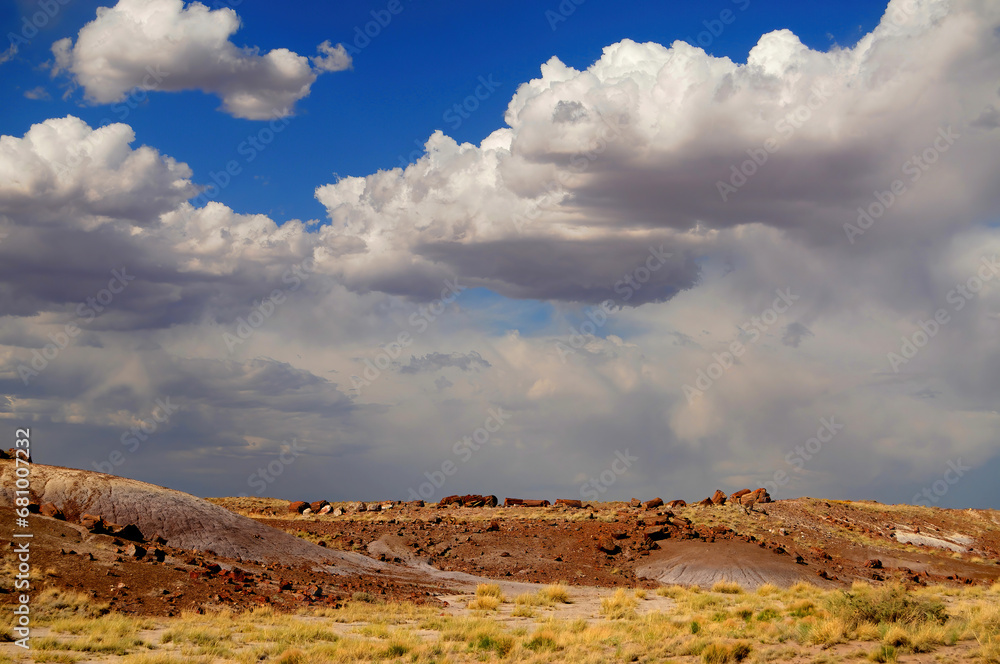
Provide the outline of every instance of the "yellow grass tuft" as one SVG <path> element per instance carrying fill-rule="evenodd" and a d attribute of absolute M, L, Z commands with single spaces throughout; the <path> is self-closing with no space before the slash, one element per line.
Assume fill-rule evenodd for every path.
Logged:
<path fill-rule="evenodd" d="M 484 595 L 482 596 L 476 596 L 473 600 L 468 603 L 468 608 L 473 610 L 494 611 L 498 609 L 501 604 L 501 599 L 491 595 Z"/>
<path fill-rule="evenodd" d="M 491 584 L 481 583 L 477 585 L 476 592 L 476 597 L 495 597 L 503 602 L 503 596 L 501 588 L 498 584 Z"/>
<path fill-rule="evenodd" d="M 634 618 L 636 615 L 635 610 L 639 602 L 634 597 L 629 595 L 623 588 L 618 588 L 613 596 L 601 599 L 601 614 L 607 618 L 613 620 Z"/>
<path fill-rule="evenodd" d="M 702 661 L 708 664 L 725 664 L 729 662 L 742 662 L 749 656 L 752 650 L 749 644 L 740 642 L 735 644 L 713 643 L 709 644 L 702 650 L 701 655 Z"/>
<path fill-rule="evenodd" d="M 757 588 L 756 593 L 760 596 L 765 597 L 777 595 L 781 594 L 782 590 L 777 585 L 766 583 Z"/>
<path fill-rule="evenodd" d="M 844 642 L 846 639 L 847 626 L 844 621 L 838 618 L 833 618 L 817 623 L 809 633 L 808 637 L 809 643 L 829 647 Z"/>
<path fill-rule="evenodd" d="M 566 604 L 570 603 L 568 588 L 566 584 L 562 582 L 558 582 L 547 586 L 539 591 L 538 595 L 550 604 L 557 604 L 561 603 Z"/>
<path fill-rule="evenodd" d="M 712 592 L 727 594 L 742 594 L 744 591 L 742 587 L 737 583 L 729 581 L 717 581 L 711 588 Z"/>

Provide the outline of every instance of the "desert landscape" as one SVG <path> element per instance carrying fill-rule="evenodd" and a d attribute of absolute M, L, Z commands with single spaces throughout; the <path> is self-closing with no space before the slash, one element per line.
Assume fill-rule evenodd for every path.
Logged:
<path fill-rule="evenodd" d="M 867 662 L 1000 664 L 1000 0 L 702 0 L 507 0 L 503 2 L 390 0 L 0 0 L 0 485 L 0 664 L 606 664 L 861 664 Z"/>
<path fill-rule="evenodd" d="M 29 506 L 31 566 L 31 657 L 15 644 L 19 634 L 7 628 L 0 656 L 6 662 L 347 662 L 604 661 L 679 662 L 996 661 L 1000 653 L 1000 514 L 992 510 L 960 510 L 805 498 L 771 501 L 764 490 L 714 494 L 690 505 L 680 498 L 594 503 L 571 500 L 499 500 L 493 496 L 456 496 L 438 503 L 290 501 L 258 498 L 199 498 L 161 487 L 96 472 L 33 464 Z M 6 554 L 3 599 L 7 613 L 17 605 L 15 556 Z M 14 486 L 15 459 L 0 460 L 3 486 Z M 5 551 L 15 550 L 18 539 L 3 541 Z M 4 517 L 14 520 L 14 507 L 3 507 Z"/>

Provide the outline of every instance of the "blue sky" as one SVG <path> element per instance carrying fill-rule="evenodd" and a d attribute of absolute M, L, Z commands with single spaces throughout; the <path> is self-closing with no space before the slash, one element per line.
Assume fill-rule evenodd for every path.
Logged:
<path fill-rule="evenodd" d="M 440 128 L 459 141 L 478 143 L 502 123 L 507 104 L 519 84 L 537 76 L 539 65 L 553 56 L 581 70 L 599 58 L 603 47 L 626 38 L 668 44 L 677 39 L 707 42 L 707 52 L 742 63 L 762 33 L 789 27 L 811 48 L 826 49 L 835 44 L 849 47 L 876 25 L 884 9 L 881 3 L 857 1 L 815 5 L 761 0 L 719 1 L 705 3 L 583 2 L 563 21 L 552 20 L 545 12 L 559 12 L 558 2 L 428 3 L 406 0 L 401 11 L 353 59 L 353 70 L 322 77 L 299 105 L 292 123 L 249 165 L 237 146 L 260 130 L 259 123 L 212 112 L 219 100 L 197 91 L 151 94 L 148 100 L 94 107 L 83 102 L 79 89 L 63 101 L 66 78 L 52 79 L 41 65 L 52 58 L 50 47 L 56 39 L 72 35 L 94 17 L 93 5 L 71 1 L 0 73 L 4 132 L 20 135 L 39 119 L 72 113 L 96 127 L 105 119 L 128 122 L 136 131 L 137 142 L 152 145 L 192 166 L 196 183 L 205 184 L 233 158 L 246 168 L 216 199 L 240 212 L 265 212 L 279 222 L 291 218 L 324 219 L 324 208 L 311 197 L 314 188 L 334 176 L 361 175 L 398 166 L 421 152 L 428 136 Z M 247 1 L 206 3 L 210 7 L 233 7 L 243 22 L 233 39 L 235 44 L 269 50 L 282 47 L 309 55 L 324 39 L 352 46 L 375 12 L 386 12 L 387 2 L 350 2 L 298 1 L 276 12 L 272 2 Z M 499 82 L 498 88 L 457 126 L 445 113 L 475 91 L 480 76 Z M 25 1 L 0 8 L 4 33 L 16 30 L 32 3 Z M 724 10 L 732 11 L 735 19 L 716 36 L 708 31 Z M 22 93 L 43 86 L 52 99 L 27 100 Z"/>
<path fill-rule="evenodd" d="M 14 427 L 30 423 L 50 441 L 39 461 L 98 469 L 142 426 L 155 431 L 113 468 L 115 473 L 204 495 L 256 493 L 260 474 L 293 440 L 308 450 L 263 486 L 268 495 L 289 498 L 374 499 L 471 493 L 575 497 L 625 450 L 641 459 L 603 495 L 701 499 L 715 491 L 767 486 L 775 497 L 806 495 L 957 506 L 998 506 L 996 439 L 1000 432 L 1000 192 L 996 188 L 1000 125 L 1000 5 L 982 0 L 797 3 L 770 1 L 421 3 L 417 0 L 216 4 L 147 0 L 89 3 L 52 0 L 57 12 L 27 41 L 0 49 L 0 419 Z M 498 408 L 511 416 L 442 488 L 425 482 Z M 16 0 L 0 7 L 2 34 L 19 33 L 45 10 L 37 0 Z M 845 424 L 831 440 L 808 442 L 830 417 Z M 90 319 L 78 307 L 97 298 L 108 302 Z M 153 427 L 158 402 L 177 405 Z M 164 73 L 149 92 L 141 90 L 151 71 Z M 807 442 L 821 451 L 796 457 Z"/>

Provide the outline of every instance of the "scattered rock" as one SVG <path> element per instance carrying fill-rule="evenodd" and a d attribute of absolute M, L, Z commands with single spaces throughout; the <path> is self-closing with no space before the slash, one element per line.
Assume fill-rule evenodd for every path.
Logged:
<path fill-rule="evenodd" d="M 61 510 L 54 504 L 50 502 L 40 504 L 39 513 L 44 516 L 62 520 L 64 520 L 64 516 Z"/>
<path fill-rule="evenodd" d="M 883 565 L 881 559 L 870 559 L 865 563 L 864 567 L 870 569 L 883 569 Z"/>
<path fill-rule="evenodd" d="M 82 526 L 92 533 L 97 533 L 104 532 L 105 528 L 105 524 L 103 518 L 99 516 L 88 514 L 83 514 L 80 518 L 80 525 Z"/>
<path fill-rule="evenodd" d="M 665 526 L 659 525 L 645 528 L 643 532 L 644 537 L 649 540 L 657 540 L 667 538 L 670 534 L 668 528 Z"/>
<path fill-rule="evenodd" d="M 682 507 L 686 507 L 687 505 L 686 501 L 682 500 L 672 500 L 665 505 L 671 509 Z"/>
<path fill-rule="evenodd" d="M 555 502 L 556 507 L 561 505 L 566 507 L 573 508 L 582 509 L 583 507 L 582 501 L 573 499 L 557 499 Z"/>
<path fill-rule="evenodd" d="M 301 514 L 305 509 L 309 507 L 309 504 L 304 501 L 294 501 L 288 505 L 288 512 L 296 512 Z"/>
<path fill-rule="evenodd" d="M 711 498 L 712 503 L 716 505 L 722 505 L 726 503 L 727 498 L 726 494 L 721 491 L 717 489 Z"/>
<path fill-rule="evenodd" d="M 646 509 L 654 509 L 663 506 L 663 500 L 658 497 L 647 501 L 643 504 Z"/>
<path fill-rule="evenodd" d="M 111 534 L 122 539 L 137 542 L 142 542 L 147 540 L 137 525 L 131 524 L 127 525 L 114 527 L 110 529 Z"/>
<path fill-rule="evenodd" d="M 609 538 L 601 538 L 597 544 L 597 549 L 609 555 L 614 555 L 620 552 L 620 547 L 615 541 Z"/>
<path fill-rule="evenodd" d="M 26 450 L 20 449 L 23 454 L 18 454 L 18 448 L 9 448 L 6 453 L 2 458 L 12 459 L 19 458 L 28 462 L 29 463 L 33 462 L 30 452 L 26 457 L 23 453 Z"/>
<path fill-rule="evenodd" d="M 321 509 L 330 504 L 325 500 L 320 500 L 310 503 L 309 506 L 313 513 L 319 513 Z"/>
<path fill-rule="evenodd" d="M 740 503 L 739 499 L 746 494 L 751 493 L 751 489 L 743 489 L 733 493 L 729 497 L 729 502 L 739 505 Z"/>
<path fill-rule="evenodd" d="M 696 503 L 697 506 L 706 507 L 710 507 L 714 505 L 714 504 L 711 498 L 706 498 Z"/>
<path fill-rule="evenodd" d="M 124 554 L 130 558 L 139 559 L 146 555 L 146 549 L 138 544 L 132 543 L 127 546 L 124 552 Z"/>

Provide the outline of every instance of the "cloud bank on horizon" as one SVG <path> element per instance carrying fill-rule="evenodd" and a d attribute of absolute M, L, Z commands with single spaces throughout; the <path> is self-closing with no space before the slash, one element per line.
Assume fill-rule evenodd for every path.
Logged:
<path fill-rule="evenodd" d="M 269 492 L 290 496 L 311 483 L 328 498 L 406 497 L 451 459 L 457 471 L 428 498 L 464 492 L 576 494 L 623 452 L 641 459 L 606 494 L 701 498 L 717 487 L 769 486 L 777 496 L 806 494 L 912 501 L 956 462 L 980 469 L 996 464 L 1000 375 L 1000 190 L 996 187 L 1000 134 L 1000 6 L 985 0 L 892 0 L 877 28 L 849 48 L 813 51 L 786 29 L 764 34 L 742 64 L 679 41 L 668 45 L 621 40 L 583 72 L 552 58 L 511 96 L 502 126 L 476 146 L 435 131 L 416 163 L 315 187 L 328 220 L 277 223 L 265 214 L 241 214 L 218 202 L 192 206 L 206 176 L 150 146 L 136 146 L 133 128 L 121 123 L 96 128 L 73 116 L 41 120 L 21 136 L 0 136 L 0 396 L 0 417 L 51 431 L 52 462 L 90 467 L 145 432 L 115 471 L 211 495 L 248 492 L 247 479 L 293 441 L 309 450 L 310 463 L 278 464 Z M 321 72 L 349 68 L 348 53 L 326 41 L 313 61 L 281 48 L 260 56 L 228 41 L 240 24 L 235 11 L 172 0 L 122 0 L 52 50 L 92 104 L 111 104 L 142 85 L 151 67 L 167 72 L 159 91 L 200 90 L 220 96 L 227 114 L 264 120 L 290 114 Z M 981 470 L 962 480 L 996 503 L 993 474 Z M 167 417 L 157 398 L 177 407 Z"/>

